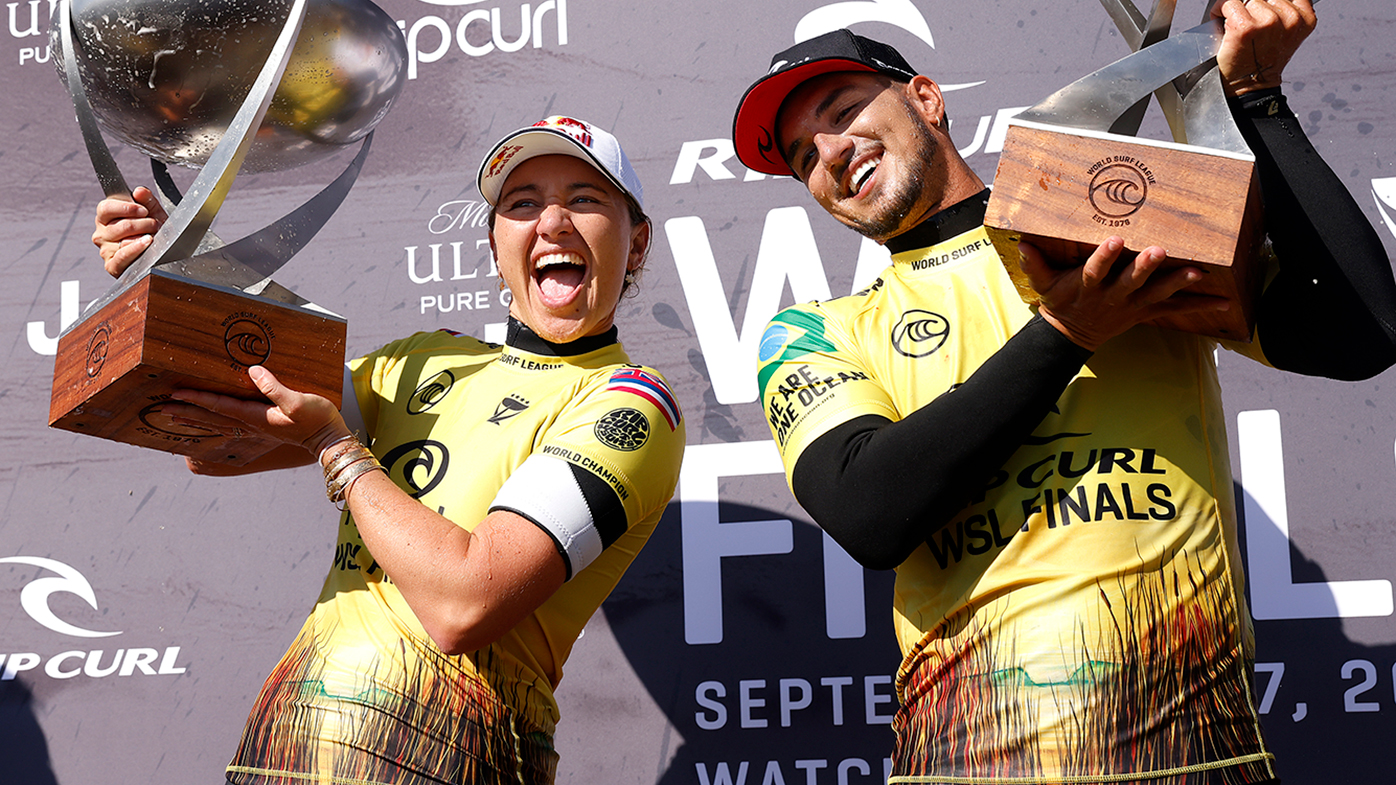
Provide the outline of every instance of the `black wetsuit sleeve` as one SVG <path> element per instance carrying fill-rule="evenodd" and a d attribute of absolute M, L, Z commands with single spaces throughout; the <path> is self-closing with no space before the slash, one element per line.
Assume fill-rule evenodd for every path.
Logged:
<path fill-rule="evenodd" d="M 1277 274 L 1267 287 L 1257 309 L 1257 333 L 1267 360 L 1278 368 L 1304 374 L 1346 380 L 1366 379 L 1396 364 L 1396 280 L 1379 236 L 1341 181 L 1311 145 L 1277 87 L 1231 100 L 1231 110 L 1243 135 L 1256 156 L 1267 230 L 1280 265 Z"/>
<path fill-rule="evenodd" d="M 816 438 L 800 455 L 790 479 L 796 498 L 830 536 L 864 566 L 875 569 L 892 569 L 971 501 L 984 493 L 987 484 L 1052 408 L 1091 354 L 1036 316 L 962 384 L 897 422 L 874 414 L 857 417 Z"/>

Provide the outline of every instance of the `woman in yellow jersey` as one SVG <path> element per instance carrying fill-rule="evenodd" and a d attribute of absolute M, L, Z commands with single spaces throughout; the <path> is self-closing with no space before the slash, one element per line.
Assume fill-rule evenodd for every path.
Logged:
<path fill-rule="evenodd" d="M 613 324 L 617 303 L 644 262 L 652 234 L 637 176 L 614 136 L 581 120 L 555 116 L 505 136 L 484 158 L 476 180 L 491 207 L 489 241 L 511 298 L 508 340 L 500 347 L 444 331 L 412 335 L 350 362 L 343 414 L 324 398 L 287 389 L 261 366 L 248 372 L 269 403 L 183 390 L 178 416 L 190 422 L 254 429 L 285 444 L 253 465 L 236 469 L 190 462 L 197 474 L 255 471 L 320 462 L 331 499 L 345 506 L 337 552 L 355 554 L 334 564 L 309 619 L 262 689 L 226 778 L 232 783 L 549 783 L 558 765 L 551 738 L 559 714 L 553 694 L 574 641 L 653 530 L 675 488 L 685 433 L 676 401 L 658 372 L 629 363 Z M 137 188 L 136 202 L 105 200 L 98 206 L 95 238 L 110 273 L 119 274 L 146 246 L 166 216 L 148 190 Z"/>

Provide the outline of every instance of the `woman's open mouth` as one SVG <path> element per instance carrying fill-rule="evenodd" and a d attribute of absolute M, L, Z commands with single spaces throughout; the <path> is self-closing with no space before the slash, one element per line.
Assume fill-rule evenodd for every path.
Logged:
<path fill-rule="evenodd" d="M 580 255 L 573 252 L 555 252 L 540 257 L 535 264 L 534 277 L 544 301 L 550 305 L 562 305 L 573 299 L 585 280 L 587 271 L 585 262 Z"/>

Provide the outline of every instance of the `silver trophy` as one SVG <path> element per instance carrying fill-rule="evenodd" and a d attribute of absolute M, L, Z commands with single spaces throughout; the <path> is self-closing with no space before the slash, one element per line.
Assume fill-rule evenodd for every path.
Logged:
<path fill-rule="evenodd" d="M 1211 1 L 1204 6 L 1204 21 L 1196 27 L 1169 36 L 1176 0 L 1157 0 L 1146 18 L 1130 0 L 1100 0 L 1134 53 L 1066 87 L 1016 116 L 1020 124 L 1036 123 L 1131 136 L 1138 134 L 1151 94 L 1157 99 L 1175 142 L 1247 156 L 1251 155 L 1232 118 L 1225 99 L 1215 58 L 1223 37 L 1224 22 L 1210 17 Z"/>
<path fill-rule="evenodd" d="M 1216 62 L 1225 24 L 1211 17 L 1208 0 L 1203 24 L 1169 35 L 1177 0 L 1156 0 L 1147 17 L 1129 0 L 1101 0 L 1134 53 L 1065 87 L 1011 120 L 985 224 L 1004 258 L 1017 262 L 1016 241 L 1026 238 L 1054 258 L 1082 260 L 1110 235 L 1123 236 L 1127 253 L 1157 244 L 1170 252 L 1166 266 L 1192 265 L 1207 275 L 1189 291 L 1226 297 L 1234 303 L 1230 311 L 1160 319 L 1159 326 L 1249 342 L 1262 274 L 1257 258 L 1263 236 L 1255 159 L 1236 127 L 1226 102 Z M 1159 102 L 1173 141 L 1158 141 L 1135 137 L 1152 96 Z M 1009 270 L 1025 300 L 1034 301 L 1037 296 L 1014 263 Z"/>
<path fill-rule="evenodd" d="M 406 46 L 398 26 L 369 0 L 64 0 L 55 10 L 50 39 L 95 171 L 106 196 L 130 197 L 130 191 L 104 140 L 103 131 L 147 154 L 169 218 L 142 256 L 60 336 L 50 417 L 56 427 L 230 464 L 244 464 L 274 446 L 239 433 L 221 433 L 174 423 L 160 412 L 172 389 L 191 387 L 251 398 L 257 395 L 245 373 L 250 364 L 264 364 L 292 387 L 340 401 L 345 322 L 272 281 L 270 277 L 320 230 L 351 189 L 369 150 L 373 129 L 389 110 L 405 80 Z M 358 143 L 359 150 L 342 173 L 308 201 L 270 226 L 226 245 L 208 231 L 240 171 L 278 171 L 317 160 Z M 182 195 L 169 175 L 168 163 L 200 170 Z"/>

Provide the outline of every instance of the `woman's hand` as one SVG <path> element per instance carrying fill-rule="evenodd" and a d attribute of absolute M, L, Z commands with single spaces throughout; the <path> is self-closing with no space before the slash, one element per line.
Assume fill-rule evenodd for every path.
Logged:
<path fill-rule="evenodd" d="M 138 187 L 133 192 L 134 201 L 113 197 L 103 199 L 97 206 L 94 232 L 92 239 L 103 259 L 106 271 L 114 277 L 121 275 L 151 244 L 154 235 L 168 219 L 168 215 L 155 196 L 148 188 Z"/>
<path fill-rule="evenodd" d="M 223 431 L 242 429 L 306 450 L 311 458 L 316 458 L 325 447 L 351 432 L 337 408 L 323 396 L 298 392 L 282 385 L 271 372 L 260 365 L 248 369 L 249 377 L 269 402 L 250 400 L 205 391 L 185 389 L 174 391 L 173 398 L 188 405 L 167 404 L 163 410 L 178 422 L 208 427 Z"/>

